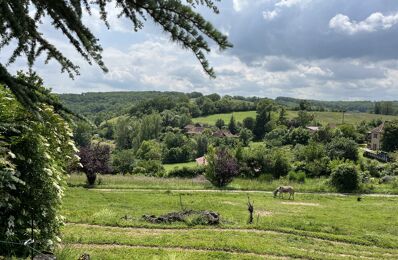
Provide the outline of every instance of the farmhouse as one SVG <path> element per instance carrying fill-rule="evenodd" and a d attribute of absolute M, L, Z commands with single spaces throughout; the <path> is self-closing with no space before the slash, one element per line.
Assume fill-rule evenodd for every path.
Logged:
<path fill-rule="evenodd" d="M 225 129 L 220 129 L 214 130 L 210 128 L 205 125 L 200 123 L 195 123 L 197 124 L 190 124 L 185 126 L 184 128 L 184 132 L 189 135 L 199 135 L 203 134 L 206 129 L 209 129 L 211 134 L 215 137 L 223 138 L 228 137 L 240 137 L 237 135 L 232 134 L 229 130 Z"/>
<path fill-rule="evenodd" d="M 381 150 L 381 141 L 384 130 L 384 121 L 382 124 L 370 131 L 370 143 L 369 148 L 372 150 Z"/>

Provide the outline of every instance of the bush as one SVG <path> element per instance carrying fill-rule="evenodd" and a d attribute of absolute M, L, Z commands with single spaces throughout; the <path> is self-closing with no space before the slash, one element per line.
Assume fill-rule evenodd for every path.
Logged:
<path fill-rule="evenodd" d="M 332 171 L 331 178 L 331 184 L 340 192 L 352 192 L 358 189 L 359 187 L 360 180 L 359 179 L 359 175 L 358 171 L 356 167 L 353 163 L 342 163 L 334 168 Z"/>
<path fill-rule="evenodd" d="M 398 163 L 388 163 L 384 166 L 384 170 L 383 168 L 381 175 L 398 176 Z"/>
<path fill-rule="evenodd" d="M 192 168 L 185 167 L 179 168 L 175 168 L 168 172 L 167 177 L 175 177 L 190 178 L 195 177 L 199 175 L 204 174 L 205 170 L 205 167 L 201 166 Z"/>
<path fill-rule="evenodd" d="M 138 175 L 139 174 L 144 174 L 146 173 L 146 169 L 145 168 L 140 166 L 136 166 L 136 168 L 135 166 L 132 172 L 132 174 Z"/>
<path fill-rule="evenodd" d="M 282 176 L 286 176 L 288 173 L 290 169 L 290 164 L 289 160 L 283 150 L 279 149 L 274 149 L 271 154 L 269 162 L 269 171 L 273 176 L 275 178 L 279 178 Z"/>
<path fill-rule="evenodd" d="M 385 151 L 391 152 L 397 150 L 398 150 L 398 120 L 392 120 L 394 121 L 387 122 L 385 123 L 383 136 L 382 141 L 382 149 Z"/>
<path fill-rule="evenodd" d="M 163 163 L 175 163 L 188 162 L 195 158 L 196 154 L 196 148 L 197 144 L 195 143 L 193 139 L 188 138 L 188 137 L 181 133 L 174 134 L 174 133 L 169 132 L 165 134 L 163 142 L 164 146 L 162 151 Z"/>
<path fill-rule="evenodd" d="M 124 174 L 131 173 L 132 173 L 134 168 L 135 158 L 134 151 L 132 150 L 123 150 L 115 152 L 114 152 L 112 156 L 112 165 L 115 172 Z"/>
<path fill-rule="evenodd" d="M 250 142 L 253 138 L 253 136 L 252 131 L 246 128 L 242 128 L 239 134 L 239 140 L 242 142 L 243 146 L 248 146 Z"/>
<path fill-rule="evenodd" d="M 158 176 L 160 177 L 165 175 L 165 170 L 162 164 L 161 165 L 161 161 L 155 160 L 142 160 L 137 163 L 137 172 L 135 168 L 133 172 L 134 173 L 138 173 L 143 174 L 147 176 Z M 139 169 L 139 173 L 138 171 Z"/>
<path fill-rule="evenodd" d="M 291 144 L 293 145 L 300 144 L 307 145 L 310 139 L 310 134 L 308 130 L 302 127 L 297 127 L 299 128 L 294 128 L 292 131 L 291 129 L 287 135 L 286 140 L 287 144 Z"/>
<path fill-rule="evenodd" d="M 283 126 L 281 126 L 279 127 L 274 129 L 265 135 L 264 139 L 268 145 L 273 146 L 281 146 L 286 143 L 286 139 L 288 132 L 287 128 Z"/>
<path fill-rule="evenodd" d="M 266 173 L 271 174 L 274 178 L 278 178 L 282 176 L 286 176 L 290 169 L 290 164 L 289 159 L 285 151 L 281 149 L 276 148 L 268 149 L 263 146 L 249 149 L 245 149 L 240 156 L 240 176 L 247 178 L 253 178 L 258 177 L 262 174 Z"/>
<path fill-rule="evenodd" d="M 378 162 L 374 160 L 364 159 L 366 160 L 361 160 L 360 165 L 361 170 L 365 172 L 368 172 L 371 177 L 375 177 L 377 178 L 381 177 L 383 170 L 384 167 Z"/>
<path fill-rule="evenodd" d="M 305 172 L 301 171 L 291 171 L 288 173 L 288 177 L 289 181 L 292 181 L 301 183 L 305 183 L 306 177 L 306 176 Z"/>
<path fill-rule="evenodd" d="M 350 139 L 343 137 L 338 137 L 333 139 L 330 143 L 326 145 L 326 150 L 328 154 L 328 156 L 332 159 L 346 159 L 354 161 L 358 161 L 358 146 L 356 142 L 351 139 Z"/>
<path fill-rule="evenodd" d="M 75 149 L 74 144 L 70 137 L 72 132 L 68 124 L 49 106 L 36 103 L 39 111 L 35 115 L 23 108 L 9 91 L 0 86 L 0 240 L 7 243 L 0 243 L 0 258 L 9 259 L 26 259 L 29 253 L 24 246 L 19 246 L 12 243 L 20 243 L 31 238 L 31 229 L 33 224 L 34 248 L 39 251 L 53 249 L 59 241 L 60 228 L 62 224 L 62 218 L 60 214 L 60 208 L 66 182 L 66 174 L 65 169 L 67 164 L 78 160 L 74 158 Z M 36 117 L 40 115 L 40 120 Z"/>
<path fill-rule="evenodd" d="M 161 150 L 161 146 L 157 141 L 153 140 L 148 140 L 142 142 L 136 154 L 137 156 L 137 158 L 144 160 L 161 160 L 162 155 Z"/>
<path fill-rule="evenodd" d="M 229 152 L 229 151 L 224 148 L 219 148 L 215 150 L 211 149 L 208 154 L 206 158 L 208 162 L 206 169 L 205 176 L 214 186 L 219 187 L 224 187 L 228 185 L 233 179 L 233 178 L 237 176 L 239 169 L 237 161 Z"/>

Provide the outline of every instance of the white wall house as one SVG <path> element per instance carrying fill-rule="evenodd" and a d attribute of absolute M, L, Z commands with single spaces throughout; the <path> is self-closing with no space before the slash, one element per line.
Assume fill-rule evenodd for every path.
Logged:
<path fill-rule="evenodd" d="M 384 123 L 381 124 L 381 125 L 375 128 L 371 131 L 371 136 L 370 149 L 375 151 L 380 150 L 381 150 L 381 144 L 382 136 L 384 132 Z"/>

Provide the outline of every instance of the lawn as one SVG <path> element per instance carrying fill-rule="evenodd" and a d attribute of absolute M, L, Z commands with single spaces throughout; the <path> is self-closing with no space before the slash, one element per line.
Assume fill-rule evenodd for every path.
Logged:
<path fill-rule="evenodd" d="M 244 118 L 249 117 L 256 117 L 256 111 L 246 111 L 244 112 L 238 112 L 222 114 L 217 114 L 204 117 L 192 118 L 193 122 L 196 123 L 198 122 L 203 123 L 210 125 L 215 125 L 216 119 L 223 119 L 226 124 L 228 123 L 232 114 L 237 122 L 242 122 Z M 357 124 L 364 120 L 369 121 L 373 119 L 377 119 L 388 120 L 398 119 L 397 116 L 380 115 L 365 113 L 361 113 L 347 112 L 344 116 L 344 122 L 348 124 Z M 315 115 L 315 120 L 323 124 L 333 124 L 337 125 L 342 123 L 342 113 L 338 112 L 308 112 Z M 291 119 L 297 116 L 298 111 L 287 111 L 287 118 Z"/>
<path fill-rule="evenodd" d="M 236 122 L 241 122 L 247 117 L 251 117 L 255 118 L 256 116 L 256 111 L 246 111 L 242 112 L 237 112 L 221 114 L 216 114 L 203 117 L 194 118 L 191 120 L 195 123 L 202 123 L 210 125 L 214 125 L 218 118 L 224 120 L 225 124 L 228 124 L 232 115 L 233 115 Z"/>
<path fill-rule="evenodd" d="M 63 250 L 59 250 L 60 259 L 77 259 L 77 255 L 87 252 L 96 259 L 262 259 L 298 258 L 311 259 L 377 258 L 382 259 L 398 259 L 398 215 L 398 197 L 364 197 L 359 203 L 356 196 L 343 196 L 312 194 L 297 194 L 295 200 L 273 198 L 270 193 L 261 192 L 249 193 L 250 199 L 254 201 L 254 224 L 248 224 L 247 199 L 248 193 L 227 191 L 207 192 L 190 190 L 168 191 L 166 185 L 164 190 L 102 189 L 85 189 L 81 187 L 68 188 L 64 201 L 63 213 L 67 223 L 63 230 Z M 221 214 L 221 223 L 216 226 L 196 226 L 189 222 L 185 223 L 155 224 L 145 222 L 141 216 L 145 214 L 159 215 L 169 212 L 181 210 L 181 207 L 197 210 L 213 210 Z"/>
<path fill-rule="evenodd" d="M 193 168 L 198 166 L 196 162 L 196 161 L 192 162 L 181 163 L 169 164 L 165 164 L 163 165 L 166 171 L 167 172 L 168 172 L 174 169 L 179 168 L 185 167 L 189 168 Z"/>
<path fill-rule="evenodd" d="M 201 177 L 195 178 L 161 178 L 136 175 L 103 175 L 98 177 L 100 184 L 95 188 L 100 189 L 135 189 L 144 190 L 148 189 L 153 190 L 210 190 L 215 189 L 208 181 Z M 305 183 L 290 182 L 287 178 L 282 178 L 278 180 L 270 180 L 261 177 L 257 179 L 249 179 L 235 178 L 233 182 L 225 188 L 225 190 L 260 191 L 272 191 L 277 187 L 281 185 L 293 185 L 298 192 L 310 192 L 315 193 L 336 192 L 329 184 L 327 178 L 307 178 Z M 397 183 L 380 184 L 376 181 L 366 185 L 363 192 L 367 193 L 390 194 L 398 194 L 398 187 Z M 69 187 L 84 187 L 86 179 L 85 174 L 72 174 L 68 180 Z"/>
<path fill-rule="evenodd" d="M 398 119 L 398 116 L 382 115 L 372 114 L 366 113 L 362 113 L 348 112 L 344 114 L 344 123 L 349 124 L 357 124 L 364 120 L 367 121 L 374 120 L 372 119 L 391 120 Z M 335 125 L 342 124 L 343 114 L 339 112 L 308 112 L 315 115 L 315 120 L 323 124 L 337 124 Z M 296 111 L 287 111 L 287 117 L 290 118 L 296 117 L 298 112 Z"/>

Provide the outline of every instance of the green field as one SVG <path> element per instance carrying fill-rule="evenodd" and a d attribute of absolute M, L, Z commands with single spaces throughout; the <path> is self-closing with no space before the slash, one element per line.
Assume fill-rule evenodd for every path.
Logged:
<path fill-rule="evenodd" d="M 238 122 L 242 122 L 244 118 L 249 117 L 256 117 L 256 111 L 246 111 L 244 112 L 238 112 L 222 114 L 217 114 L 204 117 L 192 118 L 193 122 L 196 123 L 198 122 L 210 125 L 215 125 L 216 119 L 222 119 L 227 124 L 233 114 L 235 119 Z M 366 113 L 353 113 L 347 112 L 344 116 L 344 122 L 350 124 L 357 124 L 364 120 L 369 121 L 373 119 L 377 119 L 388 120 L 398 119 L 398 117 L 396 116 L 379 115 Z M 308 112 L 315 115 L 315 120 L 323 124 L 335 124 L 337 125 L 342 123 L 342 113 L 338 112 Z M 297 116 L 298 111 L 287 111 L 287 118 L 291 119 Z"/>
<path fill-rule="evenodd" d="M 161 189 L 144 190 L 134 185 L 127 189 L 104 188 L 100 189 L 68 188 L 64 202 L 63 213 L 67 223 L 63 230 L 63 248 L 58 251 L 59 259 L 75 259 L 85 251 L 96 259 L 278 259 L 282 258 L 317 259 L 345 259 L 361 258 L 398 259 L 398 217 L 396 213 L 398 209 L 398 197 L 365 196 L 359 203 L 356 196 L 346 196 L 311 194 L 296 194 L 295 200 L 274 198 L 267 192 L 224 191 L 208 190 L 169 190 L 170 187 L 189 186 L 188 183 L 179 183 L 172 179 L 167 183 L 151 182 L 148 178 L 142 187 L 157 187 Z M 221 224 L 214 226 L 195 226 L 194 222 L 163 224 L 153 224 L 145 222 L 141 217 L 145 214 L 160 215 L 181 209 L 180 197 L 184 208 L 196 210 L 213 210 L 221 214 Z M 247 198 L 248 193 L 254 202 L 254 223 L 248 225 Z M 197 188 L 202 184 L 195 183 Z"/>
<path fill-rule="evenodd" d="M 186 167 L 189 168 L 193 168 L 197 166 L 196 160 L 195 162 L 178 163 L 172 164 L 165 164 L 163 165 L 167 173 L 168 172 L 171 170 L 178 168 Z"/>
<path fill-rule="evenodd" d="M 210 125 L 215 125 L 216 120 L 218 119 L 222 119 L 227 125 L 232 115 L 233 115 L 237 122 L 242 122 L 244 118 L 248 117 L 252 117 L 255 118 L 256 116 L 256 112 L 254 111 L 245 111 L 243 112 L 237 112 L 221 114 L 216 114 L 203 117 L 194 118 L 191 120 L 195 123 L 202 123 Z"/>
<path fill-rule="evenodd" d="M 381 115 L 365 113 L 361 113 L 347 112 L 344 116 L 344 123 L 349 124 L 357 124 L 364 120 L 367 121 L 374 120 L 372 119 L 391 120 L 398 119 L 398 116 Z M 342 123 L 343 115 L 342 113 L 338 112 L 308 112 L 315 115 L 315 120 L 321 123 L 322 124 L 335 124 L 337 125 Z M 288 111 L 288 118 L 292 118 L 296 116 L 297 116 L 297 111 Z"/>

